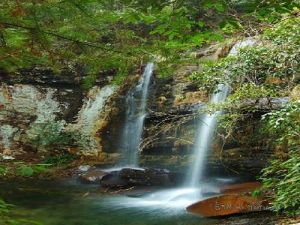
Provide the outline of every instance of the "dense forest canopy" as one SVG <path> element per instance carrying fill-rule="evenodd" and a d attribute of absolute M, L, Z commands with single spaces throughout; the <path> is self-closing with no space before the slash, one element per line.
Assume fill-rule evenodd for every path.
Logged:
<path fill-rule="evenodd" d="M 118 75 L 115 82 L 118 82 L 142 61 L 152 60 L 161 61 L 162 74 L 171 74 L 172 66 L 176 64 L 176 60 L 180 60 L 180 55 L 183 51 L 215 41 L 220 41 L 227 35 L 237 32 L 242 32 L 243 28 L 249 31 L 259 22 L 267 22 L 271 23 L 279 19 L 284 12 L 288 12 L 300 3 L 294 0 L 286 1 L 244 1 L 222 0 L 210 1 L 206 0 L 196 1 L 143 1 L 78 0 L 74 1 L 68 0 L 46 0 L 42 1 L 32 0 L 19 1 L 5 0 L 0 3 L 0 19 L 1 55 L 0 68 L 10 72 L 15 71 L 20 68 L 42 65 L 49 67 L 55 71 L 65 67 L 77 71 L 82 71 L 89 76 L 85 83 L 90 86 L 100 70 L 116 69 Z M 254 28 L 256 32 L 260 28 Z"/>

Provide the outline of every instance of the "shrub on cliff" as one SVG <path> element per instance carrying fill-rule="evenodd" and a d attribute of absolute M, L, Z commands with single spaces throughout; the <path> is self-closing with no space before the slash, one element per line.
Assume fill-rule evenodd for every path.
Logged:
<path fill-rule="evenodd" d="M 238 121 L 242 119 L 245 108 L 241 109 L 242 102 L 250 99 L 254 100 L 265 97 L 274 97 L 287 96 L 294 86 L 299 82 L 300 54 L 299 44 L 300 42 L 300 18 L 297 16 L 289 15 L 280 22 L 265 31 L 258 42 L 257 46 L 243 48 L 237 56 L 224 58 L 214 62 L 203 62 L 203 69 L 199 72 L 194 72 L 189 78 L 197 84 L 199 88 L 212 91 L 220 83 L 226 83 L 230 84 L 232 88 L 232 92 L 226 102 L 218 106 L 214 106 L 215 109 L 226 109 L 226 112 L 222 119 L 221 127 L 228 131 L 234 127 Z M 248 108 L 249 111 L 255 111 L 255 108 Z"/>
<path fill-rule="evenodd" d="M 281 90 L 291 85 L 298 80 L 300 52 L 299 48 L 300 40 L 300 18 L 292 16 L 285 18 L 279 23 L 272 28 L 266 30 L 256 46 L 243 48 L 237 56 L 225 58 L 215 62 L 204 62 L 202 71 L 193 73 L 190 78 L 198 84 L 200 88 L 214 89 L 218 83 L 230 83 L 234 91 L 245 83 L 252 83 L 258 85 L 267 85 L 275 89 L 279 86 Z"/>
<path fill-rule="evenodd" d="M 274 111 L 265 115 L 264 119 L 266 123 L 265 129 L 267 133 L 272 139 L 274 146 L 274 139 L 280 151 L 278 151 L 271 163 L 268 167 L 264 169 L 261 177 L 265 190 L 272 190 L 269 192 L 269 198 L 271 199 L 272 209 L 276 211 L 283 211 L 288 214 L 295 215 L 300 215 L 300 115 L 300 102 L 296 101 L 291 103 L 284 108 L 278 111 Z"/>

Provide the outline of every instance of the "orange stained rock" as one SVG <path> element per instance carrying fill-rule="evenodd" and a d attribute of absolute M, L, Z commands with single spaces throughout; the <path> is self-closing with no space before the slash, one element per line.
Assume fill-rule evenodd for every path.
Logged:
<path fill-rule="evenodd" d="M 199 215 L 205 217 L 214 217 L 230 215 L 235 214 L 252 212 L 259 211 L 263 211 L 268 209 L 266 202 L 254 197 L 238 194 L 228 194 L 214 197 L 202 200 L 187 207 L 187 211 L 193 214 Z"/>

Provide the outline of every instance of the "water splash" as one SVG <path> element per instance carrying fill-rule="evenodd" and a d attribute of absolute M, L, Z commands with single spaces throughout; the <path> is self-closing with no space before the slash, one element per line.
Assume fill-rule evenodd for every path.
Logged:
<path fill-rule="evenodd" d="M 122 144 L 121 143 L 122 151 L 122 155 L 121 166 L 131 166 L 138 167 L 138 158 L 139 146 L 142 134 L 144 122 L 146 116 L 146 112 L 147 100 L 150 82 L 154 67 L 154 63 L 148 63 L 136 87 L 131 90 L 128 95 L 126 99 L 127 107 L 125 127 L 123 131 Z"/>
<path fill-rule="evenodd" d="M 206 182 L 203 181 L 203 174 L 206 157 L 213 139 L 214 131 L 216 127 L 218 116 L 223 112 L 218 111 L 211 114 L 205 114 L 200 122 L 196 137 L 196 143 L 194 149 L 195 161 L 187 171 L 185 175 L 188 179 L 181 188 L 165 190 L 166 191 L 159 191 L 140 199 L 134 199 L 129 201 L 127 197 L 126 202 L 127 206 L 133 205 L 133 207 L 152 207 L 161 210 L 167 209 L 169 213 L 170 208 L 184 209 L 191 204 L 207 197 L 209 192 L 214 195 L 219 194 L 220 178 Z M 229 92 L 230 87 L 226 84 L 219 84 L 217 88 L 214 92 L 210 100 L 210 103 L 219 103 L 225 101 Z M 241 48 L 254 45 L 256 41 L 252 39 L 246 39 L 246 40 L 237 42 L 228 55 L 233 56 L 238 55 Z"/>
<path fill-rule="evenodd" d="M 194 188 L 199 187 L 200 183 L 203 179 L 203 173 L 205 169 L 205 160 L 208 152 L 212 144 L 215 130 L 217 125 L 217 121 L 218 117 L 222 114 L 222 111 L 217 111 L 211 114 L 207 113 L 200 119 L 199 126 L 196 137 L 194 148 L 195 161 L 194 162 L 189 169 L 186 175 L 189 178 L 187 184 L 188 187 L 192 187 Z M 227 84 L 219 84 L 213 94 L 209 102 L 210 104 L 214 104 L 221 103 L 225 101 L 229 93 L 230 89 Z M 252 38 L 248 38 L 238 42 L 234 45 L 229 53 L 229 56 L 237 56 L 240 50 L 245 47 L 252 46 L 258 41 Z"/>

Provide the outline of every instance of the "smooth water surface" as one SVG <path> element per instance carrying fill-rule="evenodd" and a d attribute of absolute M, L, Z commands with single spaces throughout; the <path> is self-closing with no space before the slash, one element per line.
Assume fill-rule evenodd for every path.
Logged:
<path fill-rule="evenodd" d="M 124 195 L 116 194 L 100 194 L 98 186 L 74 184 L 69 184 L 63 183 L 61 184 L 45 182 L 47 183 L 15 184 L 0 184 L 0 195 L 5 196 L 5 200 L 18 206 L 16 217 L 36 220 L 46 225 L 195 225 L 199 225 L 214 224 L 212 220 L 205 219 L 188 214 L 185 209 L 175 204 L 168 204 L 152 202 L 147 198 L 151 198 L 151 194 L 146 198 L 138 197 L 128 197 Z"/>

